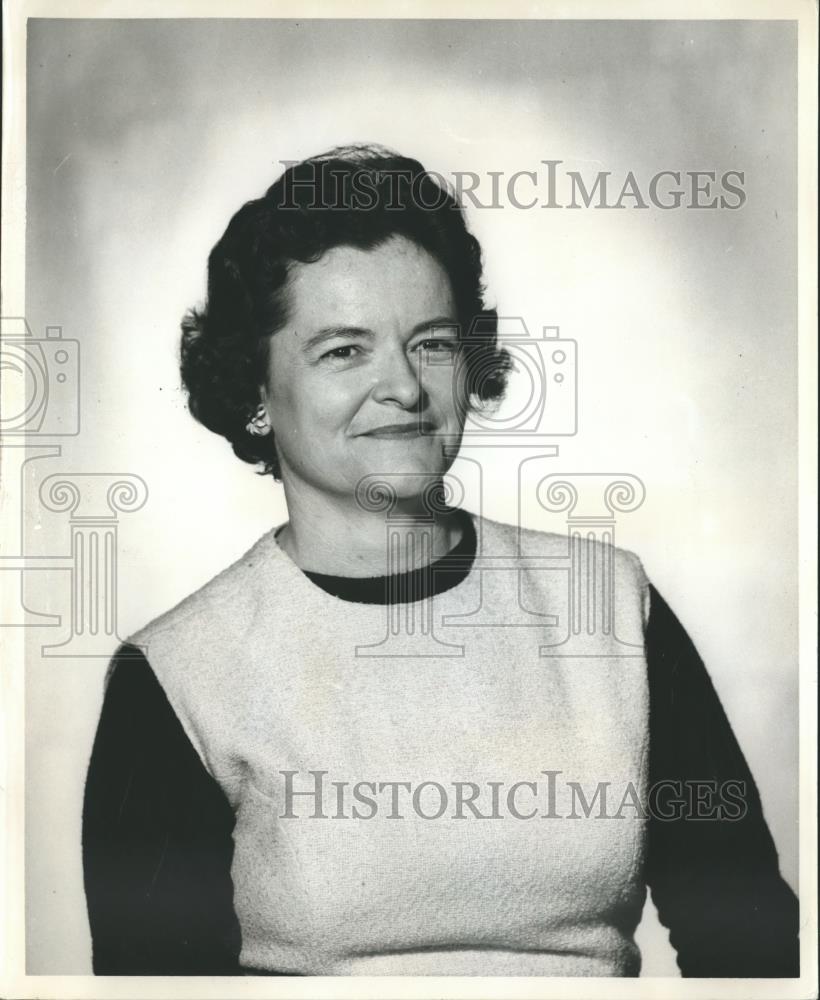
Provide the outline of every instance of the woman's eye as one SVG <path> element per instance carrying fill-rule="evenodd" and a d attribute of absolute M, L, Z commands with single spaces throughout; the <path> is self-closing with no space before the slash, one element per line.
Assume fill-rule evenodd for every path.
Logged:
<path fill-rule="evenodd" d="M 353 356 L 352 353 L 358 349 L 352 345 L 342 345 L 327 352 L 321 357 L 324 359 L 336 359 L 343 360 L 348 359 Z"/>
<path fill-rule="evenodd" d="M 455 341 L 440 339 L 428 339 L 421 342 L 420 347 L 426 352 L 454 352 L 457 346 Z"/>

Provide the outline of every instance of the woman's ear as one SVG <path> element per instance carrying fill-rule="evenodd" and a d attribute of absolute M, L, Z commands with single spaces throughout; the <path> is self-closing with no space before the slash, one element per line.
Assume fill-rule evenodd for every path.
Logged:
<path fill-rule="evenodd" d="M 259 436 L 265 436 L 271 432 L 272 428 L 266 403 L 264 402 L 259 404 L 255 412 L 246 425 L 246 430 L 251 434 Z"/>

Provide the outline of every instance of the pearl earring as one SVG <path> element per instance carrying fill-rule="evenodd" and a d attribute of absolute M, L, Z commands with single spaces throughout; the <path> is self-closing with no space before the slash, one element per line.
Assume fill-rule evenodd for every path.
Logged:
<path fill-rule="evenodd" d="M 265 436 L 270 430 L 267 414 L 263 405 L 260 405 L 255 414 L 246 425 L 246 430 L 251 434 L 259 436 Z"/>

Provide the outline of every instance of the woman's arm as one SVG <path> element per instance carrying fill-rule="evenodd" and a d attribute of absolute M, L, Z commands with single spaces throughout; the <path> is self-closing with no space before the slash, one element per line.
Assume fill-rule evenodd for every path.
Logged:
<path fill-rule="evenodd" d="M 187 737 L 145 657 L 135 648 L 124 644 L 114 656 L 87 776 L 83 815 L 83 868 L 93 950 L 93 972 L 98 975 L 239 975 L 240 934 L 234 911 L 231 878 L 233 813 L 218 784 L 210 776 Z"/>
<path fill-rule="evenodd" d="M 795 977 L 799 975 L 798 908 L 796 897 L 780 875 L 776 850 L 764 818 L 756 785 L 706 670 L 689 637 L 659 593 L 651 588 L 651 607 L 646 636 L 650 695 L 650 786 L 663 780 L 681 784 L 684 791 L 697 781 L 705 791 L 701 813 L 708 816 L 708 780 L 735 797 L 727 813 L 739 814 L 738 799 L 746 806 L 743 818 L 695 819 L 689 806 L 681 818 L 665 820 L 653 814 L 649 821 L 647 880 L 662 923 L 668 928 L 682 974 L 687 977 Z M 666 786 L 653 804 L 666 815 L 673 815 L 673 786 Z M 741 783 L 743 794 L 732 793 L 729 781 Z"/>

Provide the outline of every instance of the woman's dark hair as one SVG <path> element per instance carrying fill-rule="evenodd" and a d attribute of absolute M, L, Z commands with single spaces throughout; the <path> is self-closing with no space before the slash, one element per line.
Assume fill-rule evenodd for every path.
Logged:
<path fill-rule="evenodd" d="M 443 180 L 427 172 L 419 162 L 381 147 L 359 145 L 339 148 L 288 167 L 263 197 L 247 202 L 238 210 L 208 257 L 207 304 L 184 315 L 179 366 L 192 415 L 206 427 L 228 439 L 236 455 L 247 463 L 264 463 L 262 474 L 281 475 L 273 435 L 251 435 L 246 426 L 260 404 L 259 386 L 267 370 L 269 337 L 287 322 L 287 279 L 291 264 L 315 262 L 329 249 L 344 245 L 371 250 L 395 235 L 405 236 L 434 257 L 449 277 L 456 305 L 469 407 L 502 399 L 512 362 L 507 352 L 498 346 L 496 311 L 484 307 L 480 243 L 467 229 L 460 205 Z"/>

